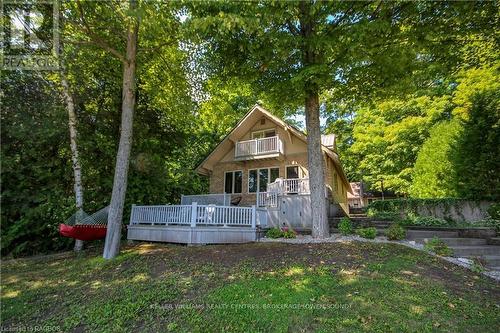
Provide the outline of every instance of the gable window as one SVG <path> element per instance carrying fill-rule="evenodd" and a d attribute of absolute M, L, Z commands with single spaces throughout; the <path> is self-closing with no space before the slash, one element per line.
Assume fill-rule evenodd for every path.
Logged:
<path fill-rule="evenodd" d="M 258 191 L 261 192 L 267 192 L 267 184 L 275 181 L 279 176 L 279 168 L 265 168 L 249 170 L 248 187 L 248 193 L 254 193 Z"/>
<path fill-rule="evenodd" d="M 224 192 L 227 193 L 242 193 L 242 171 L 231 171 L 229 172 L 225 172 L 224 185 Z"/>
<path fill-rule="evenodd" d="M 275 129 L 267 129 L 269 130 L 264 130 L 252 132 L 251 137 L 253 139 L 261 139 L 265 138 L 272 137 L 276 136 L 276 132 Z"/>

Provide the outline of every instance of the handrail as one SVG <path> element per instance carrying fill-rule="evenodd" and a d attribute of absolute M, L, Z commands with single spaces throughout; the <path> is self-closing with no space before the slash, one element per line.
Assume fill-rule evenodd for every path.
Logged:
<path fill-rule="evenodd" d="M 283 153 L 283 144 L 277 135 L 272 137 L 258 139 L 254 139 L 237 142 L 235 148 L 235 157 L 249 156 L 256 155 L 271 153 Z"/>
<path fill-rule="evenodd" d="M 296 178 L 286 179 L 278 178 L 272 183 L 267 184 L 267 192 L 274 192 L 282 194 L 292 193 L 305 194 L 310 193 L 309 178 Z"/>
<path fill-rule="evenodd" d="M 195 201 L 190 205 L 169 205 L 141 206 L 133 205 L 130 218 L 130 225 L 183 225 L 192 227 L 201 226 L 246 226 L 254 228 L 259 224 L 267 224 L 267 215 L 263 216 L 257 210 L 257 206 L 247 207 L 221 206 L 219 205 L 198 205 Z M 260 214 L 258 218 L 256 214 Z"/>

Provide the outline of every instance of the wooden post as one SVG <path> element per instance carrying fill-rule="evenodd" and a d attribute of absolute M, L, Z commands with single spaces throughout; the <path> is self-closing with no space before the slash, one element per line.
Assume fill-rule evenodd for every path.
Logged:
<path fill-rule="evenodd" d="M 132 225 L 133 223 L 133 216 L 134 212 L 135 204 L 132 204 L 132 207 L 130 215 L 130 219 L 129 224 Z"/>
<path fill-rule="evenodd" d="M 194 228 L 196 227 L 197 211 L 197 202 L 193 202 L 191 206 L 191 227 Z"/>
<path fill-rule="evenodd" d="M 256 206 L 254 205 L 252 205 L 252 215 L 251 213 L 252 219 L 251 217 L 252 221 L 251 221 L 252 223 L 252 228 L 255 229 L 256 227 Z"/>

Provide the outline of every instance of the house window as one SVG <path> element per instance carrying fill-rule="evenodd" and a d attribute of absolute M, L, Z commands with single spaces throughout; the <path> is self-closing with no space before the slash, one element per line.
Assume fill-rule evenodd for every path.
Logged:
<path fill-rule="evenodd" d="M 257 169 L 249 170 L 248 188 L 248 193 L 254 193 L 258 191 L 261 192 L 267 192 L 267 184 L 275 181 L 279 176 L 279 168 L 263 168 Z"/>
<path fill-rule="evenodd" d="M 231 171 L 225 173 L 225 177 L 224 188 L 225 193 L 242 193 L 242 171 Z"/>
<path fill-rule="evenodd" d="M 272 137 L 276 136 L 276 132 L 275 129 L 267 129 L 269 130 L 264 130 L 252 132 L 251 137 L 253 139 L 260 139 L 265 138 Z"/>
<path fill-rule="evenodd" d="M 257 175 L 257 171 L 256 169 L 254 170 L 249 170 L 248 188 L 248 192 L 250 193 L 257 192 L 257 184 L 258 180 Z"/>
<path fill-rule="evenodd" d="M 295 179 L 299 178 L 299 168 L 296 164 L 295 166 L 287 166 L 286 169 L 286 178 L 289 179 Z"/>

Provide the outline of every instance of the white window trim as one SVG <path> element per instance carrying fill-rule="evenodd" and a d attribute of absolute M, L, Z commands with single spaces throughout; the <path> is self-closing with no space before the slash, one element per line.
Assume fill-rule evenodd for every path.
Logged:
<path fill-rule="evenodd" d="M 223 193 L 232 194 L 242 194 L 243 192 L 243 179 L 244 179 L 243 175 L 243 170 L 235 170 L 231 171 L 225 171 L 224 174 L 224 182 Z M 242 188 L 241 193 L 236 193 L 234 192 L 235 182 L 235 172 L 241 172 L 242 176 Z M 225 192 L 226 188 L 226 174 L 228 173 L 232 173 L 232 188 L 230 193 Z"/>
<path fill-rule="evenodd" d="M 248 169 L 247 189 L 247 193 L 250 194 L 257 193 L 259 192 L 260 184 L 259 170 L 263 170 L 267 169 L 268 171 L 268 177 L 270 181 L 271 171 L 269 170 L 274 169 L 278 169 L 278 177 L 279 179 L 280 167 L 278 166 L 272 166 L 274 167 L 270 167 L 258 168 Z M 250 172 L 254 170 L 258 171 L 257 172 L 257 190 L 254 192 L 250 192 L 250 181 L 249 183 L 250 177 Z"/>
<path fill-rule="evenodd" d="M 252 140 L 255 139 L 254 136 L 254 134 L 259 133 L 263 133 L 271 131 L 274 131 L 275 133 L 275 137 L 277 134 L 277 130 L 274 126 L 273 128 L 270 128 L 261 130 L 253 131 L 251 132 L 251 136 L 250 136 Z"/>

